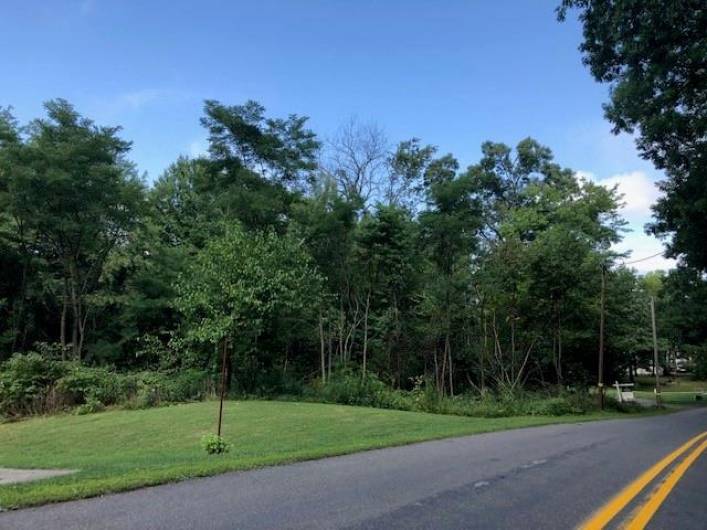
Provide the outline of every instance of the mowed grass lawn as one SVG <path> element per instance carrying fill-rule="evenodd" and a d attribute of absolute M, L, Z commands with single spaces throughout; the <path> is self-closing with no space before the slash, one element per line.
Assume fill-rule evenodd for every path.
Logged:
<path fill-rule="evenodd" d="M 584 421 L 618 416 L 611 413 L 556 417 L 473 418 L 311 403 L 264 401 L 230 401 L 225 404 L 223 434 L 233 446 L 228 454 L 210 456 L 199 446 L 202 435 L 214 431 L 218 402 L 204 402 L 141 410 L 117 410 L 81 416 L 65 415 L 35 418 L 13 423 L 0 424 L 0 467 L 25 468 L 65 468 L 79 470 L 75 475 L 0 487 L 0 506 L 7 509 L 78 498 L 222 472 L 341 454 L 432 439 L 553 423 Z"/>
<path fill-rule="evenodd" d="M 663 377 L 660 378 L 661 390 L 661 399 L 664 404 L 694 405 L 707 405 L 707 397 L 703 394 L 707 389 L 707 381 L 694 379 L 690 376 L 682 375 L 676 378 L 674 377 L 669 378 Z M 653 377 L 645 376 L 636 377 L 635 397 L 647 400 L 655 400 L 655 394 L 654 390 L 655 380 Z M 612 396 L 616 395 L 616 391 L 612 388 Z M 699 395 L 701 399 L 695 397 Z"/>
<path fill-rule="evenodd" d="M 674 404 L 689 405 L 693 404 L 698 405 L 707 405 L 707 396 L 703 396 L 701 391 L 661 391 L 661 402 L 665 404 Z M 635 391 L 635 396 L 638 398 L 648 400 L 655 400 L 655 391 Z"/>

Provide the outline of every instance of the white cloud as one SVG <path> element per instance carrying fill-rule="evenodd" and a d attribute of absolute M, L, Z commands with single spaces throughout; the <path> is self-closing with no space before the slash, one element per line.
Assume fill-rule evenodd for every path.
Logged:
<path fill-rule="evenodd" d="M 575 173 L 578 178 L 588 180 L 610 189 L 616 186 L 623 204 L 620 213 L 629 220 L 634 219 L 644 223 L 652 217 L 651 207 L 662 194 L 653 180 L 643 171 L 633 171 L 614 175 L 604 178 L 598 178 L 594 173 L 580 170 Z"/>
<path fill-rule="evenodd" d="M 608 188 L 617 186 L 619 192 L 623 197 L 622 199 L 625 204 L 622 209 L 622 213 L 628 217 L 635 217 L 646 218 L 651 216 L 651 207 L 661 195 L 659 190 L 654 182 L 642 171 L 635 171 L 628 173 L 624 173 L 612 176 L 598 181 L 599 184 Z"/>
<path fill-rule="evenodd" d="M 666 258 L 661 255 L 654 256 L 665 251 L 662 242 L 644 232 L 644 224 L 650 221 L 652 213 L 650 208 L 657 200 L 661 194 L 654 181 L 643 171 L 632 171 L 618 174 L 605 178 L 598 178 L 594 173 L 586 171 L 576 171 L 576 176 L 581 179 L 589 180 L 610 189 L 616 186 L 624 204 L 619 213 L 629 222 L 627 227 L 630 231 L 621 242 L 612 248 L 618 252 L 630 252 L 629 257 L 622 261 L 629 262 L 636 260 L 642 260 L 635 263 L 627 265 L 643 273 L 658 269 L 667 270 L 676 266 L 675 260 Z M 653 256 L 647 259 L 642 258 Z"/>
<path fill-rule="evenodd" d="M 667 270 L 676 267 L 676 261 L 656 254 L 662 253 L 664 249 L 662 242 L 655 238 L 646 234 L 642 230 L 628 233 L 620 243 L 614 246 L 614 250 L 620 252 L 631 251 L 630 256 L 621 261 L 625 262 L 629 268 L 634 268 L 641 273 L 657 270 Z M 637 263 L 629 263 L 635 260 Z"/>

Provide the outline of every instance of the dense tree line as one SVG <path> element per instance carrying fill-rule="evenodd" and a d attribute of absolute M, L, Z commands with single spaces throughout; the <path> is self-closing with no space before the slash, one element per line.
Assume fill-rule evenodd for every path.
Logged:
<path fill-rule="evenodd" d="M 22 126 L 4 109 L 0 123 L 0 360 L 45 343 L 58 345 L 44 350 L 89 364 L 128 368 L 217 368 L 221 348 L 228 349 L 229 381 L 248 392 L 278 391 L 315 378 L 325 381 L 342 367 L 376 375 L 394 387 L 409 388 L 414 378 L 423 377 L 442 394 L 489 389 L 512 390 L 528 385 L 581 384 L 596 380 L 601 269 L 607 269 L 606 377 L 645 362 L 651 350 L 647 299 L 658 296 L 663 351 L 705 348 L 705 276 L 685 265 L 663 276 L 637 277 L 610 248 L 620 239 L 624 223 L 618 213 L 621 199 L 616 192 L 577 178 L 572 170 L 555 163 L 551 150 L 528 137 L 513 148 L 494 142 L 483 143 L 481 160 L 463 170 L 454 155 L 445 154 L 415 138 L 391 146 L 378 127 L 352 120 L 328 142 L 320 141 L 300 115 L 274 120 L 255 102 L 232 106 L 206 101 L 202 123 L 209 135 L 208 156 L 178 159 L 151 185 L 143 181 L 128 158 L 130 143 L 121 138 L 119 128 L 98 126 L 62 99 L 46 103 L 46 116 Z"/>

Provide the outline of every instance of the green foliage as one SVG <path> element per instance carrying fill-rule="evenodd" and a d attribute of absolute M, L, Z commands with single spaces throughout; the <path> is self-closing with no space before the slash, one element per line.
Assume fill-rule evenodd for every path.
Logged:
<path fill-rule="evenodd" d="M 244 105 L 228 106 L 213 100 L 206 100 L 204 107 L 205 115 L 202 119 L 202 124 L 209 132 L 210 154 L 217 160 L 227 165 L 235 164 L 252 170 L 265 166 L 267 172 L 277 179 L 286 182 L 297 182 L 302 173 L 316 169 L 316 156 L 320 145 L 313 132 L 305 128 L 307 118 L 291 114 L 287 120 L 264 118 L 265 108 L 255 101 L 247 101 Z"/>
<path fill-rule="evenodd" d="M 204 399 L 212 393 L 212 386 L 211 381 L 202 370 L 188 369 L 173 373 L 153 372 L 143 372 L 136 375 L 137 383 L 137 392 L 133 401 L 126 404 L 131 407 L 146 408 L 174 402 L 184 402 Z"/>
<path fill-rule="evenodd" d="M 168 403 L 201 400 L 212 394 L 213 386 L 207 372 L 196 369 L 186 369 L 171 373 L 157 372 L 119 373 L 105 368 L 84 366 L 72 361 L 60 361 L 49 359 L 35 352 L 17 354 L 0 366 L 0 414 L 9 417 L 54 412 L 78 406 L 81 413 L 96 411 L 107 405 L 120 405 L 131 408 L 144 408 Z"/>
<path fill-rule="evenodd" d="M 279 236 L 272 232 L 250 233 L 235 225 L 227 227 L 224 236 L 209 242 L 205 249 L 194 257 L 187 272 L 178 280 L 176 305 L 184 316 L 187 337 L 196 342 L 214 345 L 208 349 L 203 362 L 215 364 L 214 346 L 226 339 L 238 360 L 236 364 L 243 373 L 242 386 L 246 391 L 254 391 L 269 361 L 267 357 L 260 355 L 258 344 L 277 336 L 284 322 L 290 331 L 285 336 L 294 335 L 298 326 L 313 329 L 322 293 L 322 281 L 303 245 L 292 236 Z"/>
<path fill-rule="evenodd" d="M 574 414 L 584 414 L 598 409 L 598 401 L 585 391 L 533 392 L 516 391 L 509 393 L 496 393 L 486 392 L 478 396 L 473 396 L 468 394 L 454 397 L 445 396 L 436 389 L 434 381 L 419 377 L 414 379 L 414 388 L 410 391 L 393 390 L 370 373 L 364 376 L 345 369 L 337 372 L 324 384 L 317 382 L 313 394 L 308 397 L 327 402 L 380 408 L 487 418 L 530 415 L 549 416 L 560 416 Z"/>
<path fill-rule="evenodd" d="M 204 435 L 201 439 L 201 446 L 209 455 L 229 453 L 231 445 L 226 442 L 223 437 L 222 437 L 212 433 Z"/>
<path fill-rule="evenodd" d="M 668 173 L 668 179 L 660 185 L 665 194 L 654 208 L 658 220 L 650 228 L 654 233 L 672 236 L 668 251 L 675 256 L 683 255 L 688 264 L 703 271 L 707 269 L 707 217 L 705 213 L 707 206 L 707 107 L 704 102 L 707 92 L 707 78 L 704 74 L 707 63 L 707 13 L 701 0 L 673 0 L 669 2 L 634 0 L 604 2 L 588 0 L 563 0 L 558 10 L 559 18 L 564 19 L 569 8 L 577 8 L 584 31 L 584 42 L 580 45 L 584 63 L 588 65 L 595 80 L 610 84 L 610 101 L 604 106 L 606 118 L 614 125 L 614 132 L 636 132 L 636 142 L 643 156 Z"/>
<path fill-rule="evenodd" d="M 190 331 L 197 340 L 215 343 L 223 338 L 243 334 L 254 337 L 260 335 L 275 315 L 281 312 L 294 315 L 307 310 L 316 299 L 319 278 L 311 264 L 310 259 L 294 239 L 277 237 L 274 233 L 249 234 L 237 226 L 230 226 L 223 237 L 212 241 L 193 261 L 188 272 L 181 277 L 178 288 L 177 306 L 193 324 Z"/>
<path fill-rule="evenodd" d="M 59 402 L 66 406 L 79 405 L 97 401 L 105 405 L 111 405 L 126 401 L 137 391 L 137 385 L 135 379 L 128 375 L 119 374 L 113 371 L 103 368 L 86 367 L 75 363 L 65 363 L 65 374 L 57 380 L 54 389 L 59 397 Z"/>
<path fill-rule="evenodd" d="M 119 127 L 100 127 L 81 115 L 65 100 L 57 99 L 46 103 L 47 118 L 33 121 L 21 134 L 17 129 L 10 140 L 0 144 L 0 170 L 6 190 L 4 207 L 12 218 L 14 238 L 27 263 L 41 258 L 52 266 L 46 268 L 67 306 L 71 324 L 68 328 L 74 357 L 79 358 L 83 355 L 88 297 L 98 288 L 105 261 L 109 253 L 136 225 L 143 198 L 143 187 L 133 167 L 125 158 L 131 144 L 118 137 Z M 21 283 L 26 297 L 29 268 L 25 266 Z M 66 329 L 60 332 L 64 341 Z"/>
<path fill-rule="evenodd" d="M 46 359 L 34 351 L 26 354 L 17 354 L 0 366 L 0 414 L 10 417 L 41 412 L 45 411 L 49 404 L 52 385 L 65 373 L 65 368 L 61 363 Z"/>
<path fill-rule="evenodd" d="M 363 376 L 350 370 L 344 369 L 338 371 L 324 384 L 319 383 L 317 390 L 317 396 L 326 402 L 353 405 L 404 410 L 412 410 L 410 400 L 400 391 L 391 390 L 386 384 L 381 381 L 373 374 L 367 373 Z"/>
<path fill-rule="evenodd" d="M 694 349 L 692 352 L 694 363 L 694 370 L 693 374 L 696 379 L 701 380 L 707 380 L 707 342 L 698 347 Z"/>
<path fill-rule="evenodd" d="M 315 394 L 314 399 L 370 406 L 479 415 L 559 413 L 586 408 L 564 395 L 529 395 L 523 390 L 594 383 L 597 373 L 597 340 L 601 270 L 606 267 L 605 377 L 622 378 L 650 356 L 651 344 L 646 312 L 648 296 L 657 298 L 659 350 L 689 354 L 707 340 L 706 282 L 698 268 L 682 267 L 663 276 L 638 277 L 634 271 L 615 267 L 616 256 L 610 249 L 622 235 L 618 192 L 589 182 L 555 162 L 551 149 L 528 137 L 514 146 L 485 141 L 480 159 L 464 170 L 456 158 L 414 138 L 391 146 L 378 127 L 352 124 L 320 154 L 320 144 L 303 117 L 269 118 L 260 104 L 227 105 L 207 100 L 202 121 L 209 136 L 209 154 L 195 159 L 180 157 L 146 191 L 126 157 L 130 146 L 115 128 L 96 125 L 63 100 L 47 103 L 47 117 L 22 128 L 7 111 L 0 110 L 0 315 L 0 361 L 33 348 L 61 372 L 51 377 L 48 365 L 38 366 L 36 376 L 4 377 L 4 414 L 22 414 L 92 404 L 144 407 L 201 398 L 209 393 L 225 346 L 227 384 L 230 395 Z"/>
<path fill-rule="evenodd" d="M 76 408 L 75 413 L 77 415 L 82 415 L 96 413 L 101 412 L 105 410 L 105 405 L 100 401 L 94 398 L 89 398 L 85 403 Z"/>
<path fill-rule="evenodd" d="M 487 393 L 479 397 L 462 396 L 457 398 L 448 398 L 440 399 L 432 412 L 478 417 L 505 417 L 529 415 L 534 416 L 561 416 L 573 414 L 584 414 L 599 409 L 595 400 L 591 400 L 588 393 L 551 393 L 515 392 L 513 393 L 499 394 Z"/>

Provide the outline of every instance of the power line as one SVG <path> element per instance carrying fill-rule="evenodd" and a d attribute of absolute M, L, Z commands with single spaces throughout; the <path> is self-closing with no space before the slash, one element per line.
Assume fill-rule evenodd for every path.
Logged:
<path fill-rule="evenodd" d="M 652 255 L 638 259 L 627 262 L 622 262 L 621 265 L 628 265 L 648 260 L 658 256 L 664 255 L 662 251 Z"/>

